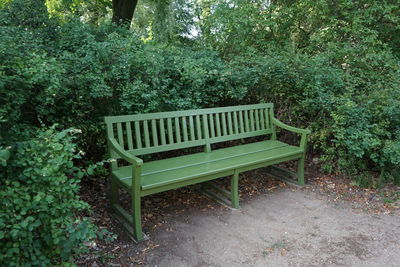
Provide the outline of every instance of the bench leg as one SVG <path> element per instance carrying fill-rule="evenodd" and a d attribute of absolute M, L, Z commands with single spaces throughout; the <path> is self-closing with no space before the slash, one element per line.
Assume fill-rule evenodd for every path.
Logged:
<path fill-rule="evenodd" d="M 110 177 L 111 181 L 110 190 L 111 188 L 110 205 L 112 209 L 116 204 L 119 204 L 119 188 L 116 179 L 115 179 L 112 177 Z"/>
<path fill-rule="evenodd" d="M 298 163 L 297 172 L 298 183 L 303 186 L 304 184 L 305 186 L 304 169 L 305 161 L 305 157 L 304 155 L 299 159 Z"/>
<path fill-rule="evenodd" d="M 295 172 L 292 171 L 287 169 L 276 166 L 268 166 L 267 169 L 267 173 L 271 176 L 277 179 L 287 183 L 300 186 L 304 186 L 306 181 L 305 178 L 304 172 L 305 160 L 305 155 L 302 155 L 297 161 L 297 171 Z"/>
<path fill-rule="evenodd" d="M 239 191 L 238 186 L 239 178 L 239 174 L 236 170 L 231 180 L 231 199 L 232 207 L 236 209 L 239 209 Z"/>
<path fill-rule="evenodd" d="M 140 241 L 144 240 L 144 235 L 142 230 L 141 219 L 141 198 L 139 194 L 136 194 L 132 195 L 132 222 L 133 234 L 136 240 Z"/>
<path fill-rule="evenodd" d="M 219 186 L 212 181 L 205 182 L 201 184 L 199 188 L 198 188 L 200 192 L 220 203 L 234 209 L 240 209 L 239 202 L 239 192 L 238 188 L 239 178 L 239 173 L 235 171 L 231 179 L 231 186 L 229 191 Z"/>
<path fill-rule="evenodd" d="M 145 239 L 142 229 L 141 220 L 141 190 L 140 179 L 132 179 L 131 204 L 132 218 L 132 222 L 133 234 L 135 238 L 137 241 L 141 241 Z M 132 175 L 132 177 L 140 177 L 140 168 L 134 168 Z"/>

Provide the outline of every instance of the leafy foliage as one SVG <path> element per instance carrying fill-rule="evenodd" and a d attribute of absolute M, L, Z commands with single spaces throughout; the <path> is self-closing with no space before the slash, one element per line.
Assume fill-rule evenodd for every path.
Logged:
<path fill-rule="evenodd" d="M 266 1 L 262 0 L 140 1 L 133 23 L 133 31 L 117 27 L 109 23 L 111 16 L 110 1 L 52 0 L 8 0 L 0 3 L 0 165 L 6 175 L 1 181 L 1 197 L 6 200 L 5 212 L 0 215 L 0 229 L 2 260 L 20 265 L 32 258 L 32 265 L 41 261 L 52 264 L 68 260 L 91 234 L 91 226 L 64 209 L 66 204 L 73 210 L 85 209 L 86 205 L 77 198 L 78 182 L 83 175 L 92 173 L 93 167 L 86 168 L 87 172 L 78 172 L 72 162 L 84 165 L 105 159 L 103 116 L 265 102 L 275 102 L 279 118 L 312 130 L 311 143 L 315 151 L 325 163 L 324 170 L 351 173 L 359 185 L 376 186 L 368 177 L 372 174 L 380 177 L 380 181 L 400 182 L 400 32 L 399 1 L 344 0 Z M 74 128 L 83 130 L 81 136 L 73 141 L 68 131 L 59 132 L 47 128 L 56 123 L 63 129 Z M 83 158 L 77 158 L 72 141 L 76 142 L 77 149 L 87 152 Z M 66 194 L 65 203 L 60 200 L 60 194 Z"/>
<path fill-rule="evenodd" d="M 58 133 L 53 127 L 46 130 L 38 131 L 35 137 L 28 141 L 17 143 L 11 152 L 11 157 L 8 161 L 9 168 L 1 171 L 6 175 L 0 178 L 0 197 L 2 201 L 2 211 L 0 215 L 0 263 L 4 266 L 38 266 L 59 264 L 63 261 L 69 261 L 72 255 L 83 250 L 83 242 L 90 241 L 94 236 L 94 229 L 90 222 L 75 216 L 76 211 L 88 209 L 88 205 L 79 199 L 77 193 L 79 189 L 79 179 L 76 174 L 76 169 L 73 165 L 73 160 L 79 157 L 72 142 L 74 130 L 65 130 Z"/>
<path fill-rule="evenodd" d="M 328 172 L 337 169 L 354 173 L 372 170 L 384 175 L 394 169 L 398 170 L 398 113 L 400 82 L 397 39 L 399 31 L 397 0 L 386 0 L 384 4 L 367 1 L 342 0 L 339 4 L 324 0 L 314 1 L 189 1 L 184 3 L 180 0 L 165 2 L 160 6 L 157 1 L 146 1 L 139 6 L 134 28 L 142 37 L 106 23 L 98 25 L 86 24 L 72 17 L 59 20 L 48 15 L 45 8 L 34 9 L 42 15 L 27 17 L 29 6 L 25 1 L 14 0 L 3 10 L 0 49 L 0 93 L 4 102 L 0 109 L 2 138 L 21 138 L 42 123 L 49 125 L 60 123 L 64 128 L 75 127 L 83 130 L 80 146 L 91 160 L 104 158 L 104 130 L 100 122 L 105 115 L 160 111 L 271 101 L 278 105 L 278 113 L 301 126 L 309 126 L 313 131 L 312 141 L 314 148 L 320 150 Z M 160 23 L 167 28 L 161 37 L 160 28 L 153 23 Z M 198 37 L 189 37 L 191 28 L 198 32 Z M 78 1 L 67 5 L 70 10 L 78 6 Z M 186 43 L 185 48 L 170 43 Z M 2 140 L 3 147 L 13 140 Z M 156 40 L 143 42 L 143 38 Z M 76 14 L 83 15 L 81 8 Z M 151 32 L 145 27 L 152 25 Z M 153 19 L 143 20 L 147 15 Z"/>
<path fill-rule="evenodd" d="M 254 86 L 251 91 L 255 102 L 261 98 L 279 104 L 281 112 L 292 115 L 288 120 L 297 120 L 301 125 L 308 124 L 313 131 L 312 139 L 314 147 L 322 151 L 322 159 L 326 162 L 325 169 L 329 171 L 336 170 L 356 174 L 371 170 L 398 183 L 400 170 L 398 159 L 399 148 L 397 108 L 400 102 L 399 43 L 400 30 L 399 23 L 399 1 L 388 0 L 383 2 L 346 0 L 333 2 L 324 0 L 314 1 L 206 1 L 202 2 L 203 10 L 207 10 L 199 24 L 202 34 L 199 39 L 200 43 L 218 51 L 229 60 L 238 61 L 245 75 L 251 75 L 249 80 Z"/>

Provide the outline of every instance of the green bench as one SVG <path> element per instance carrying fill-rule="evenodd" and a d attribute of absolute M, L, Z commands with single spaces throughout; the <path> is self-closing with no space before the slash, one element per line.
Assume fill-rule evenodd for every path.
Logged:
<path fill-rule="evenodd" d="M 116 159 L 111 164 L 111 207 L 114 215 L 132 236 L 135 240 L 140 241 L 145 238 L 141 224 L 141 197 L 181 187 L 200 183 L 203 192 L 219 201 L 230 204 L 234 208 L 239 208 L 239 194 L 238 189 L 239 173 L 257 168 L 269 166 L 291 160 L 298 160 L 297 173 L 275 167 L 271 170 L 271 174 L 279 178 L 295 178 L 300 185 L 304 185 L 304 165 L 307 135 L 310 131 L 285 125 L 274 117 L 273 103 L 262 104 L 168 112 L 106 117 L 108 147 L 111 158 Z M 137 156 L 180 149 L 203 146 L 204 152 L 145 162 Z M 276 135 L 277 127 L 302 135 L 299 146 L 293 146 L 277 140 Z M 213 150 L 211 145 L 216 143 L 248 138 L 262 136 L 270 137 L 263 141 L 237 145 Z M 129 213 L 120 205 L 118 192 L 120 188 L 127 190 L 131 197 L 131 212 Z M 221 188 L 210 181 L 232 175 L 230 191 Z"/>

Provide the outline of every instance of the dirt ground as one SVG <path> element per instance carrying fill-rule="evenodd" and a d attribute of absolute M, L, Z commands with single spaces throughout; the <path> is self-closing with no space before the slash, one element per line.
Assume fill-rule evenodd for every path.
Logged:
<path fill-rule="evenodd" d="M 151 237 L 148 241 L 135 244 L 125 235 L 103 207 L 106 199 L 104 194 L 105 186 L 91 187 L 91 191 L 86 193 L 98 194 L 93 205 L 95 213 L 93 217 L 100 227 L 106 227 L 118 235 L 118 239 L 108 243 L 101 241 L 96 244 L 90 253 L 80 259 L 80 266 L 156 266 L 160 267 L 199 266 L 386 266 L 400 266 L 400 215 L 398 205 L 398 187 L 388 193 L 369 189 L 361 189 L 351 185 L 350 181 L 314 175 L 308 186 L 301 188 L 287 185 L 268 177 L 263 170 L 246 173 L 241 179 L 241 210 L 232 210 L 207 198 L 190 187 L 158 194 L 144 199 L 143 208 L 144 231 Z M 396 198 L 390 198 L 395 193 Z"/>
<path fill-rule="evenodd" d="M 400 220 L 398 216 L 381 214 L 373 215 L 357 212 L 345 206 L 332 204 L 320 198 L 316 193 L 289 188 L 285 188 L 273 193 L 261 196 L 242 202 L 242 207 L 240 211 L 220 210 L 205 214 L 194 211 L 183 214 L 170 225 L 171 231 L 160 231 L 154 234 L 154 240 L 159 244 L 158 248 L 151 251 L 147 256 L 146 266 L 169 266 L 173 267 L 182 266 L 400 266 Z"/>

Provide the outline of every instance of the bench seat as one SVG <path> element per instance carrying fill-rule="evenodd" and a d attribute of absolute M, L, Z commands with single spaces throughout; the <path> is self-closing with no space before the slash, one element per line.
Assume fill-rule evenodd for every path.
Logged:
<path fill-rule="evenodd" d="M 268 167 L 267 171 L 271 176 L 301 185 L 305 184 L 304 168 L 307 138 L 310 131 L 286 125 L 274 117 L 273 103 L 262 103 L 262 104 L 190 110 L 128 115 L 106 117 L 105 121 L 107 128 L 107 141 L 111 159 L 110 192 L 110 205 L 114 216 L 137 242 L 145 239 L 141 221 L 141 207 L 142 197 L 173 189 L 196 184 L 198 189 L 203 193 L 219 202 L 230 206 L 235 209 L 239 209 L 239 173 L 262 167 Z M 299 146 L 294 146 L 278 141 L 277 128 L 291 132 L 300 137 Z M 124 208 L 119 198 L 120 194 L 120 189 L 124 189 L 130 193 L 131 204 L 129 209 Z M 297 171 L 286 170 L 273 165 L 292 160 L 297 160 Z M 144 155 L 171 151 L 171 158 L 159 160 L 150 160 Z M 229 176 L 231 180 L 229 189 L 220 186 L 212 180 Z M 184 151 L 179 155 L 176 150 L 203 147 L 204 152 L 193 153 L 188 155 L 188 151 Z M 264 141 L 242 144 L 248 138 L 256 138 Z M 217 143 L 224 143 L 224 148 L 214 149 Z"/>
<path fill-rule="evenodd" d="M 300 158 L 304 150 L 298 147 L 274 140 L 267 140 L 265 141 L 247 144 L 215 150 L 209 153 L 205 152 L 148 162 L 142 166 L 141 187 L 145 196 L 147 190 L 158 188 L 157 192 L 161 192 L 172 188 L 163 186 L 176 184 L 185 181 L 193 180 L 197 178 L 219 173 L 223 173 L 230 172 L 227 175 L 233 174 L 233 170 L 268 161 L 268 163 L 281 158 L 285 158 L 298 155 Z M 131 188 L 132 182 L 132 166 L 119 167 L 121 168 L 111 173 L 127 188 Z"/>

